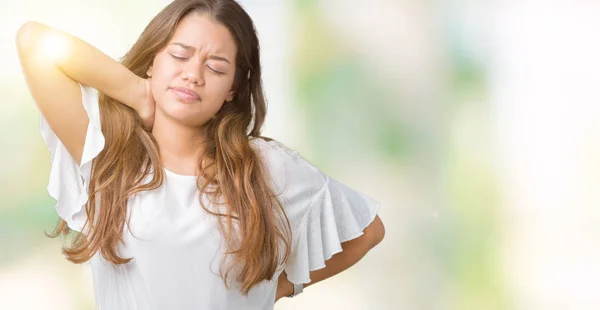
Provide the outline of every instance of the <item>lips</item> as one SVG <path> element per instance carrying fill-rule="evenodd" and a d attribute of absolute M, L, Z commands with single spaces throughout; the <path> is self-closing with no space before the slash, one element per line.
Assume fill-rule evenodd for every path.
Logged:
<path fill-rule="evenodd" d="M 186 100 L 200 100 L 200 96 L 194 91 L 190 89 L 183 87 L 171 87 L 170 89 L 179 97 Z"/>

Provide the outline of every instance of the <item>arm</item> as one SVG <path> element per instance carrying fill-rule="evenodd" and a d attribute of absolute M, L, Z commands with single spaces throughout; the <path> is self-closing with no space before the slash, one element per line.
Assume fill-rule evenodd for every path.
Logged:
<path fill-rule="evenodd" d="M 342 251 L 334 255 L 330 259 L 326 261 L 326 267 L 321 269 L 315 270 L 310 273 L 311 282 L 304 284 L 305 288 L 337 274 L 347 269 L 356 263 L 365 256 L 367 252 L 373 248 L 382 241 L 385 234 L 385 230 L 382 221 L 377 215 L 372 223 L 364 229 L 364 234 L 357 238 L 342 243 Z M 293 292 L 293 285 L 287 278 L 286 272 L 282 272 L 279 278 L 276 296 L 276 300 L 282 297 L 291 295 Z"/>
<path fill-rule="evenodd" d="M 142 110 L 148 96 L 146 81 L 130 71 L 121 64 L 87 43 L 66 33 L 36 22 L 27 22 L 19 28 L 17 35 L 17 44 L 20 61 L 29 89 L 38 108 L 74 159 L 79 163 L 82 153 L 89 119 L 82 105 L 80 89 L 77 82 L 97 89 L 101 92 L 129 106 L 138 112 Z"/>

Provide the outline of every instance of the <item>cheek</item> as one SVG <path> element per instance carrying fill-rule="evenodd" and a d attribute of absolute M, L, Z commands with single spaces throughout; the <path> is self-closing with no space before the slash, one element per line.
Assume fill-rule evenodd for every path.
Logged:
<path fill-rule="evenodd" d="M 154 69 L 153 74 L 151 81 L 152 87 L 152 91 L 157 104 L 162 105 L 166 101 L 170 100 L 168 88 L 174 85 L 174 82 L 177 76 L 176 69 L 169 65 L 167 66 L 158 64 Z"/>
<path fill-rule="evenodd" d="M 170 80 L 175 76 L 177 76 L 180 69 L 163 56 L 164 57 L 157 57 L 154 62 L 153 71 L 153 80 L 155 80 L 161 84 L 164 84 Z"/>
<path fill-rule="evenodd" d="M 214 79 L 212 84 L 213 92 L 215 95 L 223 99 L 227 97 L 233 86 L 233 78 L 224 77 L 220 77 Z M 209 80 L 206 81 L 209 82 Z"/>

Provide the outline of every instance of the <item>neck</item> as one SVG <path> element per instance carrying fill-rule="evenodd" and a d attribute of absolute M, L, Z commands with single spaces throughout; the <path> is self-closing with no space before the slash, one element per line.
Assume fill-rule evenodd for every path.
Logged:
<path fill-rule="evenodd" d="M 152 130 L 152 134 L 157 141 L 159 148 L 159 153 L 162 163 L 167 169 L 176 173 L 191 175 L 195 175 L 198 157 L 203 148 L 203 137 L 201 128 L 186 125 L 164 115 L 157 110 Z"/>

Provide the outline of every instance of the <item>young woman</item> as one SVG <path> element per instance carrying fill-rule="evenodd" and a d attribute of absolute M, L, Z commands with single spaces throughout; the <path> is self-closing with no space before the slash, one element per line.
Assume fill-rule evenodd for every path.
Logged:
<path fill-rule="evenodd" d="M 385 229 L 377 214 L 379 205 L 375 200 L 328 177 L 293 150 L 279 142 L 259 135 L 267 110 L 262 90 L 258 40 L 251 17 L 233 0 L 174 0 L 152 20 L 120 63 L 77 38 L 39 23 L 28 22 L 18 30 L 17 42 L 21 64 L 31 93 L 41 113 L 40 126 L 52 162 L 48 191 L 57 200 L 56 209 L 60 219 L 53 236 L 72 234 L 75 238 L 62 251 L 73 263 L 90 262 L 97 309 L 272 309 L 275 302 L 283 296 L 295 296 L 305 287 L 326 279 L 350 267 L 383 239 Z"/>

